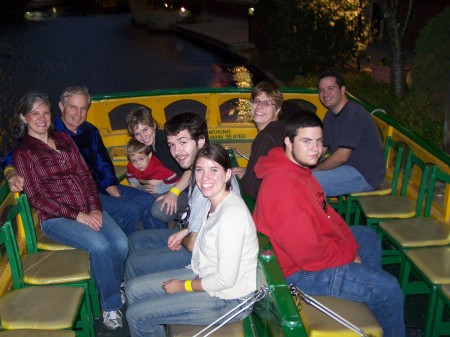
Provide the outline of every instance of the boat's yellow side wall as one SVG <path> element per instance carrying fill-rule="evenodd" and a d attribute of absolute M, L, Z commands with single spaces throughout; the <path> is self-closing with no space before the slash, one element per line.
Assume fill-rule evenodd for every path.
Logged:
<path fill-rule="evenodd" d="M 248 157 L 250 153 L 251 144 L 258 133 L 250 118 L 245 122 L 237 122 L 231 123 L 222 121 L 220 107 L 232 101 L 238 99 L 235 107 L 240 109 L 243 115 L 250 114 L 250 92 L 228 92 L 174 93 L 158 95 L 148 95 L 94 100 L 88 113 L 88 121 L 99 127 L 101 133 L 106 146 L 110 149 L 113 160 L 116 166 L 125 166 L 127 161 L 124 152 L 124 146 L 130 138 L 123 122 L 123 128 L 112 131 L 110 116 L 112 110 L 126 104 L 138 104 L 148 107 L 151 111 L 159 126 L 162 127 L 166 121 L 166 110 L 169 106 L 182 100 L 197 101 L 206 107 L 206 117 L 211 141 L 235 148 Z M 384 139 L 388 135 L 392 136 L 394 140 L 405 143 L 415 154 L 427 163 L 437 165 L 443 172 L 450 172 L 449 165 L 438 158 L 428 151 L 420 144 L 412 140 L 409 136 L 375 116 L 374 117 Z M 323 118 L 326 110 L 320 103 L 317 93 L 302 92 L 298 93 L 292 92 L 285 92 L 284 97 L 285 101 L 292 100 L 300 100 L 307 101 L 316 107 L 318 116 Z M 450 192 L 448 186 L 446 190 L 433 206 L 434 214 L 437 218 L 448 221 L 450 217 Z M 409 193 L 413 194 L 417 191 L 419 182 L 419 174 L 415 174 Z M 246 167 L 246 160 L 237 156 L 238 164 Z"/>
<path fill-rule="evenodd" d="M 256 136 L 257 132 L 255 125 L 251 122 L 250 109 L 250 92 L 245 92 L 241 93 L 237 92 L 214 93 L 196 93 L 154 96 L 139 96 L 114 99 L 105 99 L 93 101 L 89 110 L 87 120 L 99 128 L 106 147 L 111 148 L 111 153 L 113 158 L 118 165 L 126 163 L 123 147 L 129 139 L 128 131 L 125 128 L 125 120 L 123 123 L 123 128 L 118 130 L 113 130 L 111 125 L 110 114 L 112 110 L 117 109 L 124 105 L 131 104 L 137 104 L 142 105 L 150 109 L 159 126 L 162 127 L 166 121 L 166 116 L 165 109 L 172 104 L 181 100 L 187 100 L 199 102 L 206 107 L 206 118 L 208 125 L 210 141 L 235 147 L 247 157 L 250 153 L 250 147 L 252 142 Z M 238 99 L 243 112 L 247 108 L 248 121 L 231 123 L 222 121 L 219 107 L 234 99 Z M 325 110 L 321 105 L 316 94 L 299 94 L 287 93 L 284 100 L 295 99 L 299 99 L 310 102 L 316 107 L 318 115 L 323 118 Z M 243 165 L 246 162 L 238 158 L 238 162 Z"/>
<path fill-rule="evenodd" d="M 166 121 L 165 109 L 170 105 L 180 100 L 181 96 L 177 95 L 152 96 L 120 98 L 116 99 L 106 99 L 92 102 L 88 115 L 87 120 L 98 127 L 104 139 L 106 147 L 121 146 L 124 140 L 128 140 L 128 132 L 124 129 L 113 131 L 111 125 L 109 114 L 113 109 L 125 104 L 139 104 L 147 107 L 152 111 L 152 115 L 156 120 L 159 126 L 163 126 Z M 206 118 L 210 132 L 210 136 L 212 140 L 239 142 L 250 142 L 255 138 L 257 131 L 253 122 L 231 123 L 226 123 L 222 122 L 220 115 L 219 107 L 232 99 L 239 98 L 249 102 L 250 97 L 250 93 L 203 93 L 201 94 L 188 94 L 182 95 L 182 99 L 200 102 L 206 106 Z M 317 108 L 317 112 L 320 117 L 324 116 L 325 110 L 320 104 L 317 95 L 309 94 L 285 94 L 285 99 L 298 98 L 313 103 Z"/>

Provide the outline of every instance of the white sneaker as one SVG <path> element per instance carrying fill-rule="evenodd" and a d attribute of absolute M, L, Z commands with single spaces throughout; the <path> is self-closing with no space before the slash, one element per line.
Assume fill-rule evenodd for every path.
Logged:
<path fill-rule="evenodd" d="M 123 325 L 122 318 L 123 316 L 120 310 L 115 310 L 113 311 L 104 311 L 102 314 L 103 320 L 103 324 L 109 329 L 113 330 L 117 328 L 121 328 Z"/>
<path fill-rule="evenodd" d="M 121 300 L 123 306 L 126 302 L 126 298 L 125 294 L 123 290 L 120 290 L 121 296 Z"/>

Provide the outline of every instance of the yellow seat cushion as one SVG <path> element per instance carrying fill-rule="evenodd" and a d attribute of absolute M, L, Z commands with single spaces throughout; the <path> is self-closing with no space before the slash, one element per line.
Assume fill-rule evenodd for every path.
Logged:
<path fill-rule="evenodd" d="M 46 286 L 48 287 L 29 287 L 9 292 L 0 297 L 0 318 L 2 327 L 7 330 L 26 329 L 41 329 L 43 330 L 70 329 L 75 321 L 78 313 L 80 304 L 84 295 L 83 287 Z"/>
<path fill-rule="evenodd" d="M 74 331 L 68 330 L 44 330 L 24 329 L 19 330 L 15 330 L 5 331 L 0 332 L 0 337 L 75 337 L 76 335 Z"/>
<path fill-rule="evenodd" d="M 90 272 L 88 252 L 76 249 L 75 250 L 57 251 L 43 251 L 27 255 L 22 258 L 22 263 L 24 274 L 24 282 L 27 284 L 41 285 L 48 284 L 68 283 L 78 281 L 86 280 L 90 279 Z"/>
<path fill-rule="evenodd" d="M 450 225 L 432 218 L 412 218 L 410 219 L 392 220 L 380 222 L 380 227 L 403 247 L 418 247 L 437 246 L 450 245 Z"/>
<path fill-rule="evenodd" d="M 204 328 L 206 326 L 182 325 L 177 325 L 173 324 L 168 326 L 168 332 L 167 337 L 192 337 Z M 243 323 L 241 321 L 239 322 L 227 324 L 223 326 L 212 335 L 218 337 L 244 337 Z"/>
<path fill-rule="evenodd" d="M 389 195 L 383 196 L 367 196 L 358 198 L 358 201 L 364 211 L 365 215 L 370 218 L 407 218 L 415 216 L 415 212 L 416 204 L 415 200 L 405 197 Z"/>
<path fill-rule="evenodd" d="M 40 250 L 71 250 L 75 248 L 68 246 L 67 246 L 52 240 L 52 239 L 48 238 L 39 228 L 36 232 L 37 248 Z"/>
<path fill-rule="evenodd" d="M 343 299 L 339 299 L 331 296 L 312 296 L 318 301 L 361 329 L 368 335 L 375 337 L 382 337 L 383 332 L 376 318 L 365 304 Z M 346 336 L 353 337 L 358 335 L 312 306 L 307 304 L 301 300 L 301 306 L 300 315 L 309 337 L 342 337 Z"/>
<path fill-rule="evenodd" d="M 391 193 L 392 193 L 392 180 L 387 178 L 385 178 L 378 188 L 376 190 L 361 192 L 357 192 L 351 193 L 348 195 L 355 197 L 365 196 L 374 195 L 387 195 Z"/>
<path fill-rule="evenodd" d="M 450 247 L 433 247 L 418 249 L 409 250 L 406 255 L 427 278 L 434 284 L 450 284 Z"/>

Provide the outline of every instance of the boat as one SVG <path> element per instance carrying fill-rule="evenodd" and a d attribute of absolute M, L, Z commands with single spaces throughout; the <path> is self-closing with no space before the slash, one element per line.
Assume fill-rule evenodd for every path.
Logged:
<path fill-rule="evenodd" d="M 127 160 L 124 149 L 129 137 L 125 122 L 125 115 L 134 108 L 144 106 L 149 109 L 160 127 L 175 114 L 184 111 L 191 111 L 199 114 L 207 120 L 211 142 L 220 144 L 227 148 L 237 166 L 246 166 L 252 143 L 257 134 L 251 115 L 250 88 L 199 88 L 182 90 L 161 90 L 110 94 L 93 96 L 87 119 L 99 129 L 105 145 L 108 149 L 119 179 L 123 184 L 127 184 L 125 177 Z M 292 293 L 283 276 L 269 240 L 264 235 L 259 235 L 260 251 L 258 262 L 258 282 L 267 294 L 256 304 L 252 314 L 242 322 L 237 324 L 241 327 L 237 335 L 254 336 L 308 336 L 308 327 L 299 313 L 298 301 L 293 300 Z M 450 173 L 450 156 L 406 128 L 384 112 L 350 95 L 351 99 L 360 103 L 371 113 L 384 140 L 389 137 L 412 151 L 428 165 L 433 165 L 443 172 Z M 293 88 L 283 88 L 284 98 L 283 115 L 287 117 L 299 110 L 308 110 L 323 118 L 327 110 L 320 103 L 317 89 Z M 450 226 L 450 184 L 443 184 L 433 192 L 432 217 L 437 219 Z M 11 289 L 11 276 L 3 258 L 0 267 L 0 295 Z M 409 183 L 407 193 L 413 199 L 419 192 L 419 177 L 414 175 Z M 16 235 L 23 253 L 25 242 L 23 230 L 18 226 Z M 393 177 L 394 172 L 394 164 L 387 166 L 387 176 Z M 329 200 L 337 209 L 342 200 Z M 248 206 L 251 210 L 253 206 L 252 200 L 244 196 Z M 2 204 L 0 211 L 5 210 Z"/>
<path fill-rule="evenodd" d="M 110 150 L 111 157 L 116 168 L 120 173 L 121 167 L 126 166 L 127 161 L 124 150 L 124 146 L 129 138 L 125 123 L 125 116 L 130 110 L 139 106 L 144 106 L 149 109 L 160 127 L 173 115 L 181 111 L 194 111 L 207 119 L 210 140 L 229 148 L 233 148 L 237 154 L 237 161 L 240 166 L 246 166 L 246 159 L 250 154 L 251 144 L 257 134 L 257 129 L 252 121 L 250 96 L 251 88 L 200 88 L 198 89 L 174 90 L 161 90 L 142 92 L 120 93 L 112 95 L 93 96 L 91 106 L 86 120 L 98 127 L 106 147 Z M 286 89 L 284 93 L 285 99 L 283 109 L 283 113 L 288 115 L 297 108 L 314 112 L 323 117 L 326 111 L 320 103 L 316 90 L 305 89 L 301 90 L 294 90 Z"/>

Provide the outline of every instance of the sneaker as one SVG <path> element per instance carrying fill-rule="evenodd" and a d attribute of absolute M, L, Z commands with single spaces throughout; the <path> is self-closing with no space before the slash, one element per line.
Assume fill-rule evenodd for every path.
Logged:
<path fill-rule="evenodd" d="M 125 294 L 123 290 L 120 290 L 121 296 L 121 300 L 123 306 L 126 302 L 126 298 Z"/>
<path fill-rule="evenodd" d="M 123 325 L 122 318 L 123 316 L 120 310 L 116 310 L 112 311 L 106 311 L 102 313 L 103 320 L 103 324 L 104 324 L 106 328 L 113 330 L 117 328 L 121 328 Z"/>

